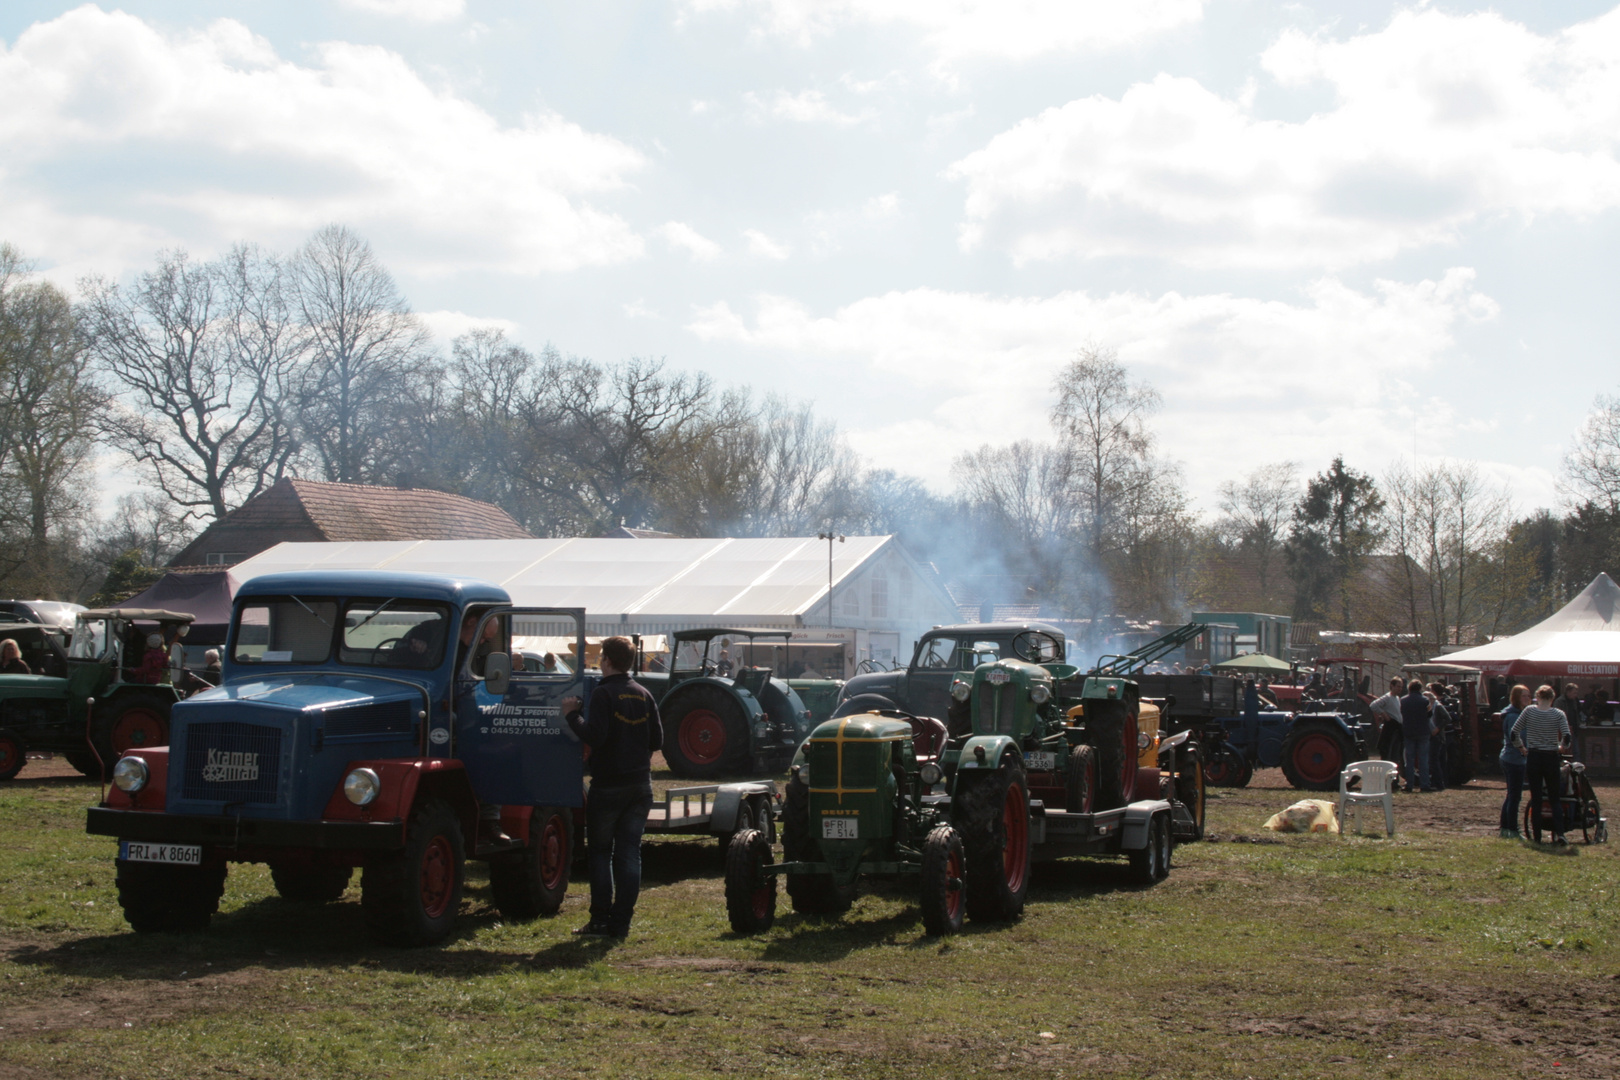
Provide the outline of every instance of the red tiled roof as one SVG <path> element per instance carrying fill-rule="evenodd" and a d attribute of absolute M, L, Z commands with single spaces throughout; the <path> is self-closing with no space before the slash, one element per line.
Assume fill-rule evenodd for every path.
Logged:
<path fill-rule="evenodd" d="M 312 524 L 330 541 L 524 539 L 532 536 L 497 506 L 454 494 L 428 489 L 406 489 L 292 479 L 285 479 L 235 513 L 242 514 L 256 503 L 267 502 L 283 489 Z M 265 507 L 271 514 L 293 510 L 293 506 Z"/>

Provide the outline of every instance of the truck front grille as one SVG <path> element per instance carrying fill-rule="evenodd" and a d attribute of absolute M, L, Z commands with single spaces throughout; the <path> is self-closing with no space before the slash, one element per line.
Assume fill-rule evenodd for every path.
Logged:
<path fill-rule="evenodd" d="M 334 709 L 323 713 L 322 720 L 326 739 L 363 739 L 384 736 L 409 736 L 415 731 L 415 721 L 411 703 L 407 701 L 393 701 Z"/>
<path fill-rule="evenodd" d="M 279 794 L 282 733 L 280 728 L 234 722 L 190 724 L 186 729 L 186 747 L 182 781 L 182 796 L 187 799 L 224 801 L 229 803 L 274 804 Z"/>

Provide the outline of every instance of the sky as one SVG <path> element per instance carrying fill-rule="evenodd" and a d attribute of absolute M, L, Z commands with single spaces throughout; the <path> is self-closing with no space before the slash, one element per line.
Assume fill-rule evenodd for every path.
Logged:
<path fill-rule="evenodd" d="M 209 258 L 244 240 L 287 251 L 327 222 L 347 223 L 372 243 L 441 344 L 475 325 L 499 325 L 521 343 L 612 362 L 640 355 L 815 406 L 867 460 L 949 490 L 953 459 L 980 444 L 1046 437 L 1059 374 L 1082 347 L 1109 349 L 1164 398 L 1153 428 L 1205 512 L 1221 483 L 1285 458 L 1314 474 L 1336 456 L 1377 475 L 1399 459 L 1472 459 L 1524 509 L 1556 505 L 1559 461 L 1597 394 L 1620 391 L 1615 293 L 1620 215 L 1620 9 L 1604 3 L 1264 3 L 1235 0 L 600 0 L 587 4 L 532 0 L 135 0 L 117 7 L 10 0 L 0 7 L 0 233 L 70 291 L 84 274 L 131 275 L 171 247 Z"/>

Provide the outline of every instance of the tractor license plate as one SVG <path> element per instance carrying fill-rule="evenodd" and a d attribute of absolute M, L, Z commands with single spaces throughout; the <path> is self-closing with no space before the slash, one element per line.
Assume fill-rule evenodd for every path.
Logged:
<path fill-rule="evenodd" d="M 1026 752 L 1024 756 L 1026 769 L 1037 771 L 1051 771 L 1056 769 L 1056 752 L 1041 751 L 1039 752 Z"/>
<path fill-rule="evenodd" d="M 823 819 L 822 824 L 823 839 L 858 839 L 858 819 L 853 817 L 831 817 Z"/>
<path fill-rule="evenodd" d="M 119 847 L 119 858 L 124 861 L 158 863 L 197 866 L 201 864 L 202 849 L 200 845 L 188 845 L 121 841 Z"/>

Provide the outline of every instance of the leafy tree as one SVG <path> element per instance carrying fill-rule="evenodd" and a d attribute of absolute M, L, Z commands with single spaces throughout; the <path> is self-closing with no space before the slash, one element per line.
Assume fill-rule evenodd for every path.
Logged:
<path fill-rule="evenodd" d="M 1258 602 L 1269 605 L 1273 589 L 1272 575 L 1286 539 L 1286 527 L 1292 510 L 1300 495 L 1297 478 L 1298 465 L 1290 460 L 1260 466 L 1241 483 L 1228 481 L 1219 488 L 1219 507 L 1223 515 L 1216 528 L 1254 562 L 1260 593 Z"/>
<path fill-rule="evenodd" d="M 1284 550 L 1296 587 L 1295 618 L 1304 619 L 1321 616 L 1330 602 L 1337 600 L 1344 630 L 1352 627 L 1351 585 L 1369 555 L 1375 550 L 1383 535 L 1378 518 L 1385 504 L 1372 478 L 1345 466 L 1341 455 L 1335 458 L 1329 468 L 1309 481 L 1303 496 L 1293 511 L 1290 535 Z"/>

